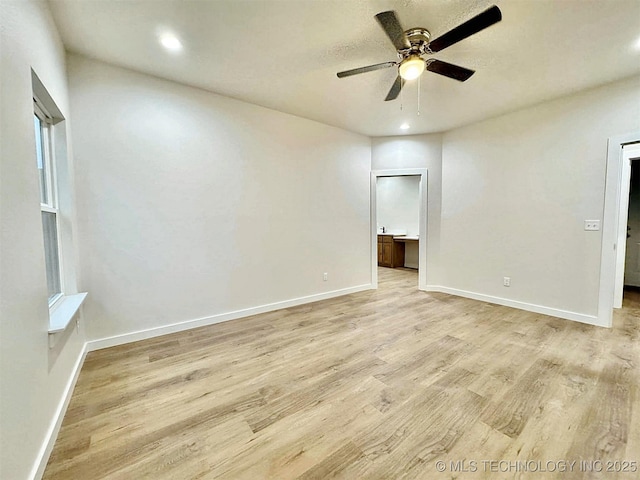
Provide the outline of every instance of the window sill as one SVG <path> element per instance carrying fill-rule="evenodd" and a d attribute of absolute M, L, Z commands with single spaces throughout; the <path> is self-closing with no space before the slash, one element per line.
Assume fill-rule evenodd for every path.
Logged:
<path fill-rule="evenodd" d="M 49 334 L 53 334 L 61 332 L 65 330 L 77 312 L 87 296 L 87 292 L 64 296 L 58 301 L 57 301 L 50 313 L 49 329 L 48 330 Z"/>

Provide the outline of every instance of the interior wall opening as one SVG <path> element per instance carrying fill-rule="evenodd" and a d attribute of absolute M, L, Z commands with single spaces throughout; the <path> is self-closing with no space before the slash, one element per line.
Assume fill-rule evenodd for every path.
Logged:
<path fill-rule="evenodd" d="M 626 245 L 624 269 L 623 292 L 623 303 L 631 297 L 636 298 L 640 297 L 640 159 L 634 159 L 631 163 L 629 189 L 629 199 L 627 221 Z"/>
<path fill-rule="evenodd" d="M 376 182 L 377 204 L 376 215 L 378 267 L 383 268 L 398 268 L 416 272 L 415 285 L 417 286 L 417 274 L 419 267 L 419 254 L 418 250 L 419 232 L 419 201 L 420 175 L 408 175 L 406 176 L 398 176 L 378 177 Z"/>
<path fill-rule="evenodd" d="M 395 272 L 394 279 L 399 272 L 404 272 L 408 285 L 424 290 L 426 274 L 426 197 L 426 170 L 386 171 L 372 172 L 372 241 L 373 260 L 372 270 L 373 284 L 377 287 L 379 274 L 382 279 L 390 277 L 384 273 Z"/>
<path fill-rule="evenodd" d="M 629 295 L 634 295 L 640 286 L 640 143 L 634 143 L 623 146 L 621 154 L 621 161 L 618 216 L 618 221 L 616 253 L 616 277 L 614 291 L 614 308 L 621 308 L 624 302 L 624 298 Z"/>

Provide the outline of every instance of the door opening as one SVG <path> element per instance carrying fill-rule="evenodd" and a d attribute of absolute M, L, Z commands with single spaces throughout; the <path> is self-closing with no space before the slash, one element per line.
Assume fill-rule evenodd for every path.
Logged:
<path fill-rule="evenodd" d="M 640 287 L 640 159 L 635 159 L 631 163 L 630 186 L 627 226 L 626 253 L 625 258 L 624 281 L 624 287 Z"/>
<path fill-rule="evenodd" d="M 418 268 L 418 290 L 426 290 L 427 221 L 427 169 L 401 169 L 395 170 L 371 171 L 371 220 L 372 284 L 375 289 L 378 285 L 378 265 L 393 267 L 401 267 Z"/>
<path fill-rule="evenodd" d="M 614 293 L 614 308 L 622 308 L 625 285 L 634 286 L 640 286 L 640 180 L 640 143 L 625 145 L 622 149 L 622 159 L 620 183 L 620 192 L 617 239 L 616 246 L 616 277 Z"/>
<path fill-rule="evenodd" d="M 631 162 L 640 157 L 640 131 L 629 133 L 612 137 L 608 139 L 602 239 L 598 308 L 597 325 L 611 328 L 613 320 L 613 309 L 622 307 L 627 234 L 627 226 L 629 203 L 629 194 L 631 183 Z"/>

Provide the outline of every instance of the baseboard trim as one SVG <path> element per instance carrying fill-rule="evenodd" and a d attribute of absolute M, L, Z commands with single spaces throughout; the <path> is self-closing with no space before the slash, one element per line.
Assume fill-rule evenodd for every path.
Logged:
<path fill-rule="evenodd" d="M 374 288 L 372 284 L 367 284 L 316 294 L 235 311 L 190 320 L 114 336 L 87 341 L 87 352 L 138 341 L 209 325 L 254 315 L 337 297 L 360 292 Z"/>
<path fill-rule="evenodd" d="M 551 316 L 583 323 L 603 327 L 607 327 L 607 325 L 601 322 L 597 316 L 578 313 L 534 304 L 492 296 L 453 288 L 435 285 L 427 285 L 426 291 L 445 293 L 499 305 Z"/>
<path fill-rule="evenodd" d="M 73 372 L 68 381 L 55 413 L 54 417 L 47 432 L 45 439 L 41 447 L 29 478 L 34 479 L 41 479 L 44 474 L 48 461 L 56 441 L 65 414 L 70 401 L 87 353 L 87 343 L 84 343 L 73 368 Z"/>

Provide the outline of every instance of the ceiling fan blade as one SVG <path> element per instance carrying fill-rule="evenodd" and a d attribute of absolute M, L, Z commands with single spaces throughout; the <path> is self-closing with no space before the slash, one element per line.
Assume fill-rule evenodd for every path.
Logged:
<path fill-rule="evenodd" d="M 394 11 L 386 11 L 375 15 L 375 17 L 393 44 L 396 50 L 407 49 L 411 46 L 397 17 Z"/>
<path fill-rule="evenodd" d="M 458 26 L 434 40 L 430 42 L 428 46 L 431 52 L 438 52 L 476 33 L 498 22 L 502 19 L 502 15 L 500 9 L 495 5 Z"/>
<path fill-rule="evenodd" d="M 475 72 L 475 71 L 462 67 L 438 60 L 433 60 L 428 62 L 426 69 L 429 71 L 463 82 L 469 79 Z"/>
<path fill-rule="evenodd" d="M 338 78 L 342 78 L 363 73 L 374 71 L 391 67 L 398 64 L 395 62 L 386 62 L 382 63 L 358 68 L 340 72 L 336 73 Z"/>
<path fill-rule="evenodd" d="M 398 96 L 404 84 L 405 83 L 403 79 L 398 75 L 394 83 L 388 93 L 385 99 L 385 101 L 395 100 Z"/>

